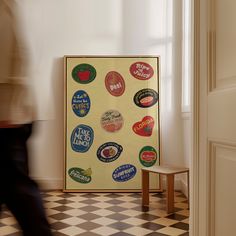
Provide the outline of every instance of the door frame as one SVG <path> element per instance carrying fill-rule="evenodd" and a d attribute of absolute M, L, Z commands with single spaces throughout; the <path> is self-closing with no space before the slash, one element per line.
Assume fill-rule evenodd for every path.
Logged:
<path fill-rule="evenodd" d="M 199 138 L 200 132 L 199 130 L 200 126 L 199 121 L 200 123 L 200 111 L 199 113 L 200 107 L 200 68 L 200 0 L 194 0 L 193 7 L 193 23 L 192 21 L 193 29 L 193 69 L 192 92 L 192 113 L 193 111 L 192 120 L 192 150 L 190 172 L 190 235 L 195 236 L 199 236 L 199 205 L 200 207 L 199 200 L 199 175 L 200 171 L 199 164 L 200 166 L 199 156 L 200 158 L 199 151 Z"/>
<path fill-rule="evenodd" d="M 193 42 L 193 72 L 192 95 L 192 106 L 193 110 L 192 127 L 193 136 L 192 137 L 192 143 L 191 168 L 190 166 L 191 174 L 190 178 L 191 186 L 190 204 L 191 208 L 190 215 L 190 235 L 195 236 L 206 236 L 213 235 L 213 224 L 212 220 L 214 215 L 214 210 L 211 201 L 211 194 L 214 186 L 212 186 L 211 181 L 210 158 L 213 148 L 212 144 L 207 135 L 207 97 L 209 90 L 213 86 L 211 78 L 212 78 L 214 71 L 212 65 L 214 58 L 212 47 L 213 45 L 211 40 L 214 40 L 212 28 L 213 24 L 212 19 L 214 11 L 210 8 L 214 6 L 212 0 L 194 0 L 193 8 L 193 27 L 194 31 Z"/>

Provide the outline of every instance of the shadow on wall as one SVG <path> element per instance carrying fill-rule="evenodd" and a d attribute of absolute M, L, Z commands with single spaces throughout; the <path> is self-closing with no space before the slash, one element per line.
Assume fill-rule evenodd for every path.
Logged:
<path fill-rule="evenodd" d="M 55 117 L 55 121 L 56 119 L 60 129 L 63 128 L 63 124 L 64 106 L 64 58 L 55 58 L 53 61 L 52 66 L 51 77 L 52 99 L 53 97 L 53 106 Z"/>
<path fill-rule="evenodd" d="M 37 121 L 35 126 L 34 131 L 29 143 L 30 147 L 30 165 L 31 175 L 39 184 L 42 189 L 62 189 L 63 179 L 63 168 L 64 152 L 63 148 L 64 144 L 64 126 L 63 122 L 64 112 L 63 110 L 64 106 L 64 81 L 63 62 L 63 58 L 55 58 L 52 63 L 51 76 L 51 83 L 50 87 L 51 93 L 50 99 L 51 99 L 50 107 L 48 108 L 52 109 L 53 118 Z"/>

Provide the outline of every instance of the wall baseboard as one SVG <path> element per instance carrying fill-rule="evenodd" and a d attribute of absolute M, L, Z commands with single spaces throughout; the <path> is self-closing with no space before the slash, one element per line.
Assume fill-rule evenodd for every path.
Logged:
<path fill-rule="evenodd" d="M 38 184 L 41 190 L 62 190 L 63 188 L 63 180 L 61 179 L 47 179 L 37 178 L 33 178 Z"/>
<path fill-rule="evenodd" d="M 174 186 L 175 190 L 180 191 L 182 191 L 182 186 L 181 179 L 177 178 L 175 178 Z M 167 183 L 166 182 L 166 178 L 163 178 L 162 182 L 163 186 L 162 184 L 164 191 L 166 189 Z"/>
<path fill-rule="evenodd" d="M 174 184 L 175 188 L 175 190 L 180 191 L 187 197 L 188 197 L 188 190 L 187 183 L 183 181 L 183 179 L 176 177 L 175 180 Z M 163 178 L 163 189 L 166 189 L 166 180 L 167 179 Z"/>
<path fill-rule="evenodd" d="M 181 186 L 181 190 L 184 195 L 188 198 L 188 187 L 186 182 L 181 179 L 180 182 Z"/>
<path fill-rule="evenodd" d="M 62 190 L 63 188 L 63 180 L 61 179 L 50 179 L 34 178 L 34 180 L 38 183 L 41 190 Z M 188 190 L 187 185 L 182 179 L 178 178 L 177 178 L 175 180 L 175 190 L 180 191 L 187 197 L 188 195 Z M 166 180 L 167 179 L 163 178 L 163 189 L 166 189 Z"/>

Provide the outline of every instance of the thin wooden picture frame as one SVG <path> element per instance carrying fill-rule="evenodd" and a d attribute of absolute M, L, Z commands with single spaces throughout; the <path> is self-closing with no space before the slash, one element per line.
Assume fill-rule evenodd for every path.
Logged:
<path fill-rule="evenodd" d="M 63 192 L 141 192 L 141 168 L 154 165 L 159 165 L 161 160 L 160 112 L 160 56 L 87 56 L 65 55 L 64 60 L 64 176 Z M 160 176 L 152 175 L 150 181 L 151 191 L 159 191 L 161 188 Z"/>

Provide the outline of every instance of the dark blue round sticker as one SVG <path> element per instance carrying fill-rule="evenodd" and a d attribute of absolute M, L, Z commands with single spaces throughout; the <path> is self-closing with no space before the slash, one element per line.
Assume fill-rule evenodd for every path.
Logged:
<path fill-rule="evenodd" d="M 135 176 L 137 171 L 136 167 L 130 164 L 125 164 L 121 166 L 120 166 L 114 170 L 113 174 L 112 175 L 113 179 L 117 182 L 123 182 L 127 181 L 131 179 Z"/>
<path fill-rule="evenodd" d="M 77 116 L 82 117 L 86 116 L 88 113 L 90 109 L 91 102 L 90 101 L 89 95 L 84 91 L 83 90 L 79 90 L 75 92 L 72 98 L 72 109 Z"/>
<path fill-rule="evenodd" d="M 94 132 L 92 128 L 86 125 L 80 124 L 82 125 L 78 125 L 73 131 L 71 135 L 71 146 L 74 151 L 84 153 L 82 152 L 87 152 L 91 146 L 93 142 L 94 136 Z"/>
<path fill-rule="evenodd" d="M 98 148 L 97 152 L 97 156 L 100 161 L 108 163 L 109 162 L 115 161 L 120 155 L 123 150 L 123 147 L 120 145 L 114 142 L 108 142 L 103 144 Z"/>

